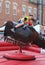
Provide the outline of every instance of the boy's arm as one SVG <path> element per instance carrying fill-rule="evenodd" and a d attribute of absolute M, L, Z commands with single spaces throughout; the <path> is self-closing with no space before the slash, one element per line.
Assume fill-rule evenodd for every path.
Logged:
<path fill-rule="evenodd" d="M 25 24 L 24 23 L 24 22 L 20 23 L 15 26 L 17 28 Z"/>

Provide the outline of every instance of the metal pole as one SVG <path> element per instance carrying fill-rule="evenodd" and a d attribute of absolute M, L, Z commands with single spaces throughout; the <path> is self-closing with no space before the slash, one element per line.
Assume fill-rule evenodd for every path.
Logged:
<path fill-rule="evenodd" d="M 43 26 L 43 0 L 41 0 L 41 2 L 42 6 L 41 4 L 42 8 L 41 19 L 41 23 Z"/>
<path fill-rule="evenodd" d="M 37 20 L 38 18 L 38 0 L 37 1 Z"/>
<path fill-rule="evenodd" d="M 40 2 L 41 1 L 37 0 L 37 20 L 39 20 L 39 8 Z"/>

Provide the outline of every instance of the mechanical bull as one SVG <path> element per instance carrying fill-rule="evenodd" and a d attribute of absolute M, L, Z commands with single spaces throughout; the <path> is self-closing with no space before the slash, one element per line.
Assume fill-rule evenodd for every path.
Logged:
<path fill-rule="evenodd" d="M 33 27 L 29 26 L 25 26 L 26 24 L 23 25 L 23 26 L 16 28 L 15 27 L 13 24 L 13 22 L 9 21 L 5 24 L 4 37 L 4 41 L 7 37 L 8 36 L 9 36 L 15 39 L 16 40 L 20 41 L 22 43 L 19 43 L 20 47 L 22 45 L 29 45 L 29 43 L 35 44 L 39 46 L 40 47 L 45 48 L 45 41 L 36 31 Z M 11 30 L 12 28 L 13 30 L 14 31 Z"/>

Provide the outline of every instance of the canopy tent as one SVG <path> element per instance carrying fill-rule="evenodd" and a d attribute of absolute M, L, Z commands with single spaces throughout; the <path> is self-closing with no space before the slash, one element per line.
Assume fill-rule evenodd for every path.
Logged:
<path fill-rule="evenodd" d="M 41 26 L 39 24 L 33 27 L 40 35 L 41 30 Z"/>

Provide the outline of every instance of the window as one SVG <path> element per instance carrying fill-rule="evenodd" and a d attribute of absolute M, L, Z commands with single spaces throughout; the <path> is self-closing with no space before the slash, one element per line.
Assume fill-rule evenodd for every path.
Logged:
<path fill-rule="evenodd" d="M 13 5 L 13 15 L 17 15 L 17 5 L 18 7 L 17 3 L 14 2 Z"/>
<path fill-rule="evenodd" d="M 29 0 L 29 2 L 36 3 L 37 3 L 37 0 Z"/>
<path fill-rule="evenodd" d="M 37 3 L 37 0 L 34 0 L 34 3 Z"/>
<path fill-rule="evenodd" d="M 45 0 L 43 0 L 43 4 L 45 5 Z"/>
<path fill-rule="evenodd" d="M 33 13 L 34 11 L 34 17 L 37 18 L 37 9 L 35 7 Z"/>
<path fill-rule="evenodd" d="M 2 11 L 2 1 L 0 1 L 0 14 Z"/>
<path fill-rule="evenodd" d="M 33 0 L 29 0 L 32 2 L 33 2 Z"/>
<path fill-rule="evenodd" d="M 42 3 L 42 0 L 39 0 L 40 4 Z"/>
<path fill-rule="evenodd" d="M 22 16 L 25 16 L 26 14 L 26 6 L 24 5 L 22 5 Z"/>
<path fill-rule="evenodd" d="M 9 1 L 5 1 L 5 6 L 6 4 L 5 8 L 6 6 L 6 14 L 9 14 L 10 12 L 10 2 Z"/>
<path fill-rule="evenodd" d="M 32 7 L 28 6 L 28 13 L 31 14 L 32 12 Z"/>

